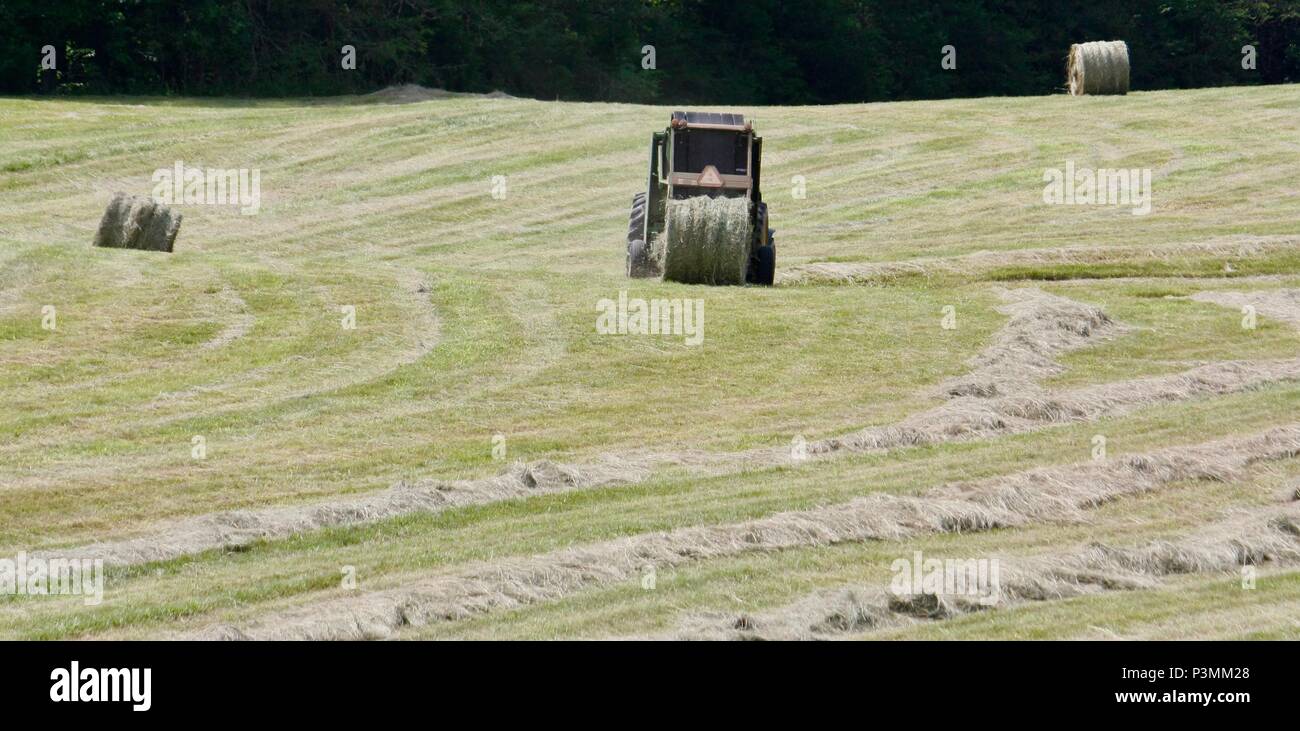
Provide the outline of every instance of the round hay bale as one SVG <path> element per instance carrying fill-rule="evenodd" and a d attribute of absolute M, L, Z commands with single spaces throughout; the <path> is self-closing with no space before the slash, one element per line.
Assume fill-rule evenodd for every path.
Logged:
<path fill-rule="evenodd" d="M 723 285 L 744 283 L 749 257 L 752 233 L 750 224 L 748 199 L 700 196 L 668 202 L 666 237 L 661 237 L 655 253 L 660 262 L 664 279 L 679 282 Z"/>
<path fill-rule="evenodd" d="M 147 230 L 156 210 L 156 206 L 149 198 L 139 197 L 133 197 L 130 202 L 130 207 L 127 215 L 123 223 L 123 234 L 124 246 L 131 248 L 142 248 L 141 235 Z"/>
<path fill-rule="evenodd" d="M 123 224 L 130 211 L 130 197 L 121 192 L 117 192 L 113 196 L 105 210 L 94 240 L 94 246 L 114 248 L 120 248 L 124 245 L 123 236 Z"/>
<path fill-rule="evenodd" d="M 172 252 L 175 239 L 179 231 L 182 215 L 163 205 L 158 205 L 146 228 L 143 229 L 137 242 L 139 248 L 148 250 Z"/>
<path fill-rule="evenodd" d="M 96 234 L 93 245 L 98 247 L 138 249 L 171 252 L 183 217 L 164 205 L 156 203 L 147 197 L 132 196 L 119 192 L 114 194 L 105 211 Z"/>
<path fill-rule="evenodd" d="M 1125 41 L 1101 41 L 1071 45 L 1067 68 L 1068 87 L 1071 95 L 1122 95 L 1128 92 L 1130 84 L 1130 66 L 1128 49 Z"/>

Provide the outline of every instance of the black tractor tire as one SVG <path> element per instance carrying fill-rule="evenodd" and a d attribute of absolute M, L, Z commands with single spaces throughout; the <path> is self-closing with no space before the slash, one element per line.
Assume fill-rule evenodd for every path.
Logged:
<path fill-rule="evenodd" d="M 646 243 L 639 239 L 634 241 L 629 245 L 628 260 L 628 276 L 632 278 L 652 278 L 659 274 L 656 264 L 651 257 Z"/>
<path fill-rule="evenodd" d="M 646 193 L 637 193 L 633 198 L 629 218 L 629 223 L 627 239 L 627 251 L 626 270 L 627 276 L 634 278 L 654 277 L 657 273 L 655 265 L 650 256 L 649 248 L 645 240 Z"/>
<path fill-rule="evenodd" d="M 775 249 L 774 244 L 770 243 L 756 249 L 751 264 L 751 283 L 763 286 L 770 286 L 774 284 L 775 270 Z"/>
<path fill-rule="evenodd" d="M 754 236 L 754 248 L 751 256 L 746 278 L 747 283 L 770 287 L 774 282 L 775 268 L 775 254 L 774 231 L 769 228 L 769 223 L 767 219 L 767 207 L 765 203 L 759 201 L 756 205 Z M 764 231 L 766 235 L 764 241 Z"/>

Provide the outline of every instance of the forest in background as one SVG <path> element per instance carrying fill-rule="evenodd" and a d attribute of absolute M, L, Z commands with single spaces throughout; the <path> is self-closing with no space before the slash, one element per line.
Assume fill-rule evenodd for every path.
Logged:
<path fill-rule="evenodd" d="M 496 90 L 532 98 L 660 103 L 804 104 L 1050 93 L 1063 88 L 1065 55 L 1074 41 L 1123 39 L 1130 45 L 1134 90 L 1287 82 L 1300 79 L 1300 0 L 1034 0 L 917 2 L 910 0 L 429 0 L 286 1 L 252 0 L 0 0 L 0 94 L 123 94 L 225 96 L 309 96 L 363 93 L 404 82 L 473 93 Z M 1256 69 L 1242 68 L 1243 45 L 1256 46 Z M 942 68 L 942 47 L 954 47 L 956 69 Z M 343 69 L 343 46 L 355 47 L 355 69 Z M 41 69 L 46 47 L 54 48 L 54 71 Z M 654 46 L 654 69 L 642 68 L 646 45 Z"/>

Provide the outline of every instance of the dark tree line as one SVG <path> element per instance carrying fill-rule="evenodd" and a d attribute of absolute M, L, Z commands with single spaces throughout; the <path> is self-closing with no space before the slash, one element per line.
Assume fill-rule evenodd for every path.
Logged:
<path fill-rule="evenodd" d="M 0 94 L 48 93 L 303 96 L 367 92 L 393 84 L 415 83 L 461 91 L 501 91 L 537 98 L 653 102 L 804 103 L 1050 93 L 1064 85 L 1064 57 L 1072 41 L 1123 39 L 1131 45 L 1133 88 L 1148 89 L 1300 81 L 1300 0 L 858 0 L 189 0 L 0 0 Z M 356 48 L 356 69 L 343 69 L 341 48 L 348 44 Z M 956 70 L 941 69 L 941 47 L 956 49 Z M 1242 46 L 1257 48 L 1256 69 L 1242 68 Z M 653 44 L 656 69 L 644 70 L 642 48 Z M 55 70 L 41 69 L 52 46 Z"/>

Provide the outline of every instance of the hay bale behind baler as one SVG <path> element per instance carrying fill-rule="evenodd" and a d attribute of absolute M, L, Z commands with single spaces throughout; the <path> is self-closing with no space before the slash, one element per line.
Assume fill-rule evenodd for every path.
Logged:
<path fill-rule="evenodd" d="M 665 280 L 687 283 L 714 284 L 745 284 L 749 261 L 752 230 L 749 214 L 749 200 L 742 197 L 732 198 L 699 196 L 668 202 L 666 236 L 661 235 L 655 253 Z"/>

